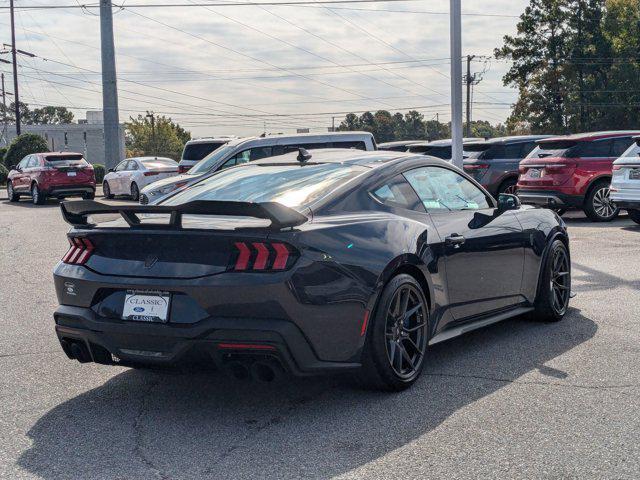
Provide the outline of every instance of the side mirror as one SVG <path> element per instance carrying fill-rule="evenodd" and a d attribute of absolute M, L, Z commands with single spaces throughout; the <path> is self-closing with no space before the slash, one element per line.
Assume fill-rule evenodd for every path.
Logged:
<path fill-rule="evenodd" d="M 498 197 L 498 210 L 502 212 L 509 210 L 516 210 L 520 208 L 521 204 L 520 199 L 516 195 L 510 194 L 500 194 Z"/>
<path fill-rule="evenodd" d="M 113 168 L 109 168 L 111 169 L 108 169 L 108 173 L 111 173 L 115 171 Z"/>

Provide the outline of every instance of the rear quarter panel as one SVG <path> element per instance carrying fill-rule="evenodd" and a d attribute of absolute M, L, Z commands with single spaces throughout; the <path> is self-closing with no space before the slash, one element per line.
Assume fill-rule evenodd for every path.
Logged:
<path fill-rule="evenodd" d="M 421 271 L 428 285 L 431 307 L 442 301 L 443 289 L 441 284 L 434 289 L 433 275 L 440 275 L 428 245 L 430 241 L 440 241 L 432 226 L 391 214 L 370 211 L 348 215 L 314 218 L 313 222 L 301 226 L 295 235 L 272 234 L 270 239 L 281 237 L 303 251 L 289 285 L 304 310 L 302 315 L 298 315 L 300 326 L 311 342 L 318 350 L 318 357 L 345 360 L 356 360 L 364 343 L 362 324 L 366 310 L 373 312 L 382 289 L 395 270 L 402 265 L 413 265 Z M 332 342 L 326 342 L 327 335 L 331 335 Z"/>

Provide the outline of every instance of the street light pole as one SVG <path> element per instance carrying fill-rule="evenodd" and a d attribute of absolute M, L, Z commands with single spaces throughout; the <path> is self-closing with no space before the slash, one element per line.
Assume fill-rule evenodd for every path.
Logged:
<path fill-rule="evenodd" d="M 10 0 L 10 14 L 11 36 L 11 49 L 13 65 L 14 98 L 16 128 L 16 135 L 21 135 L 21 123 L 18 84 L 17 62 L 17 58 L 15 36 L 15 29 L 14 6 L 14 0 Z"/>
<path fill-rule="evenodd" d="M 461 0 L 450 0 L 450 45 L 451 67 L 451 127 L 452 149 L 452 163 L 462 169 L 463 157 L 462 111 L 462 60 L 461 37 Z"/>
<path fill-rule="evenodd" d="M 158 153 L 156 136 L 155 123 L 155 114 L 152 112 L 147 111 L 146 117 L 151 119 L 150 120 L 152 131 L 152 140 L 154 147 L 154 156 L 157 157 Z"/>

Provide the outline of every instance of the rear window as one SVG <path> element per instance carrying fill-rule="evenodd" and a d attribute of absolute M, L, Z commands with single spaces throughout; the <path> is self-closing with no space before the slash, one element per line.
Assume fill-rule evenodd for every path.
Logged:
<path fill-rule="evenodd" d="M 226 143 L 227 142 L 216 142 L 194 143 L 186 145 L 181 159 L 193 161 L 198 161 L 202 159 Z"/>
<path fill-rule="evenodd" d="M 425 155 L 430 155 L 442 159 L 450 159 L 452 150 L 451 151 L 451 146 L 438 146 L 420 145 L 409 147 L 408 151 L 412 153 L 421 153 Z"/>
<path fill-rule="evenodd" d="M 176 167 L 178 163 L 171 159 L 158 158 L 156 159 L 142 160 L 141 162 L 146 168 L 151 169 L 159 168 Z"/>
<path fill-rule="evenodd" d="M 87 164 L 86 160 L 84 159 L 82 155 L 49 155 L 44 157 L 46 162 L 55 166 L 77 165 L 80 163 Z"/>
<path fill-rule="evenodd" d="M 552 142 L 540 142 L 537 147 L 530 152 L 527 158 L 561 157 L 566 157 L 569 150 L 576 146 L 578 142 L 572 141 L 556 141 Z"/>
<path fill-rule="evenodd" d="M 640 147 L 637 143 L 633 143 L 623 154 L 622 157 L 639 157 L 640 155 Z"/>
<path fill-rule="evenodd" d="M 177 205 L 195 201 L 278 202 L 289 207 L 305 207 L 325 196 L 342 185 L 369 170 L 364 166 L 327 163 L 325 164 L 310 164 L 302 166 L 291 164 L 282 165 L 272 164 L 253 165 L 221 171 L 166 200 L 163 205 Z"/>

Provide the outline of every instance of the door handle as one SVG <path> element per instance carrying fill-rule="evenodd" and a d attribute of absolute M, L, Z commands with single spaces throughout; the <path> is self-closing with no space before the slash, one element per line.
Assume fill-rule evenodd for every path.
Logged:
<path fill-rule="evenodd" d="M 450 245 L 454 247 L 459 249 L 460 245 L 464 244 L 466 240 L 464 236 L 455 233 L 445 238 L 445 245 Z"/>

